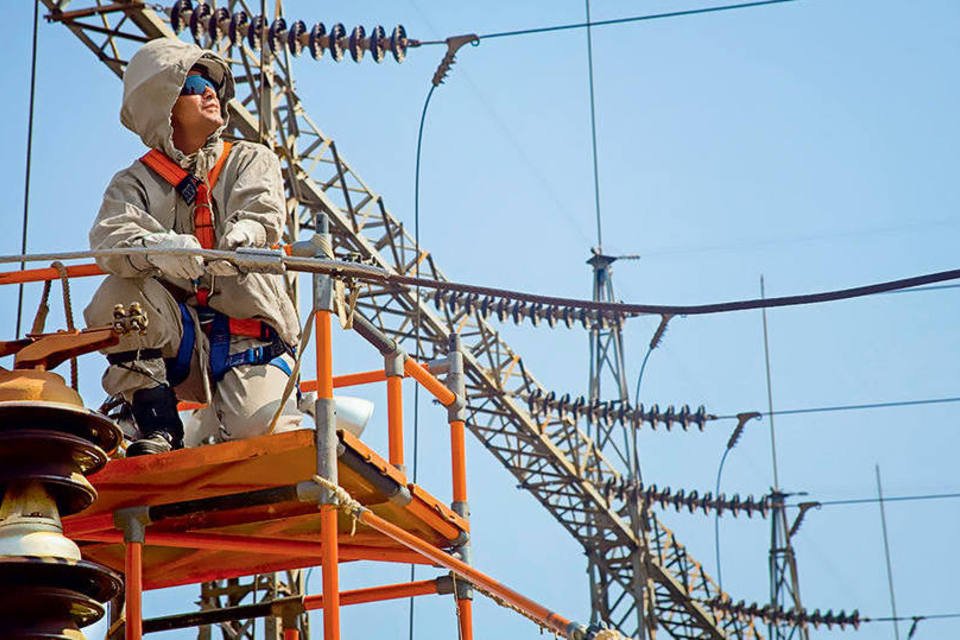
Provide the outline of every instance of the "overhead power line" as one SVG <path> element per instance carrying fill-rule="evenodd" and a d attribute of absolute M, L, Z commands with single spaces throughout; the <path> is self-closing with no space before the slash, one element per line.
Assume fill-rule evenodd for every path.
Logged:
<path fill-rule="evenodd" d="M 889 497 L 883 496 L 883 503 L 896 502 L 927 501 L 934 500 L 955 499 L 960 498 L 960 492 L 952 493 L 937 493 Z M 862 498 L 845 499 L 821 501 L 817 501 L 820 506 L 845 506 L 865 504 L 875 504 L 881 500 L 876 497 Z M 798 507 L 798 504 L 790 504 L 789 507 Z"/>
<path fill-rule="evenodd" d="M 960 285 L 956 284 L 950 284 L 946 285 L 939 285 L 897 290 L 885 292 L 887 294 L 909 293 L 931 291 L 960 288 Z"/>
<path fill-rule="evenodd" d="M 35 110 L 36 79 L 37 63 L 39 0 L 35 0 L 34 5 L 31 57 L 31 68 L 26 152 L 25 159 L 24 200 L 22 222 L 21 253 L 26 253 L 27 249 L 29 220 L 32 146 Z M 20 337 L 23 307 L 24 285 L 20 284 L 18 288 L 18 300 L 16 322 L 16 338 Z M 26 265 L 22 261 L 20 267 L 22 271 Z"/>
<path fill-rule="evenodd" d="M 945 613 L 922 615 L 907 616 L 866 618 L 862 619 L 863 623 L 876 622 L 903 621 L 935 620 L 933 619 L 949 619 L 960 618 L 960 612 L 954 613 Z"/>
<path fill-rule="evenodd" d="M 479 36 L 480 40 L 510 37 L 522 36 L 567 30 L 616 25 L 637 22 L 686 16 L 729 11 L 793 2 L 797 0 L 764 0 L 759 1 L 695 9 L 627 17 L 597 21 L 590 21 L 577 23 L 538 27 L 485 34 Z M 422 45 L 433 44 L 439 44 L 439 42 L 423 42 Z"/>
<path fill-rule="evenodd" d="M 867 410 L 925 405 L 955 403 L 960 401 L 960 396 L 949 397 L 872 403 L 813 407 L 774 411 L 772 415 L 791 415 L 847 411 Z M 738 414 L 716 416 L 718 419 L 738 419 Z M 770 411 L 761 413 L 765 416 L 771 415 Z"/>
<path fill-rule="evenodd" d="M 602 234 L 598 161 L 594 80 L 594 72 L 590 4 L 589 0 L 585 0 L 587 48 L 589 96 L 592 152 L 595 209 L 597 236 L 597 252 L 602 254 Z"/>
<path fill-rule="evenodd" d="M 435 289 L 434 302 L 438 307 L 445 305 L 452 308 L 469 303 L 471 313 L 477 311 L 485 317 L 498 313 L 537 320 L 561 317 L 564 310 L 590 312 L 620 318 L 644 314 L 675 316 L 702 315 L 767 308 L 805 305 L 863 297 L 930 284 L 960 279 L 960 269 L 939 272 L 845 289 L 809 294 L 696 305 L 663 305 L 618 303 L 549 296 L 434 279 L 407 276 L 378 267 L 344 260 L 318 259 L 283 255 L 279 252 L 235 252 L 216 250 L 122 248 L 82 251 L 0 256 L 0 264 L 57 260 L 61 261 L 123 255 L 196 255 L 209 260 L 226 260 L 246 271 L 285 269 L 292 271 L 329 274 L 335 277 L 352 278 L 361 282 L 388 283 Z"/>

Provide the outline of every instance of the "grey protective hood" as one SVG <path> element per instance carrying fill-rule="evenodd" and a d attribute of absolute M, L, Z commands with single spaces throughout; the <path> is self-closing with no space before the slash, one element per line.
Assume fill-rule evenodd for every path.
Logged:
<path fill-rule="evenodd" d="M 123 125 L 138 135 L 146 146 L 161 150 L 185 168 L 190 168 L 203 179 L 219 154 L 219 138 L 227 122 L 227 103 L 234 95 L 234 80 L 226 62 L 218 55 L 195 45 L 168 38 L 159 38 L 146 43 L 129 61 L 123 77 L 124 92 L 120 117 Z M 179 95 L 187 75 L 193 65 L 201 65 L 220 87 L 219 96 L 224 125 L 208 139 L 207 143 L 196 155 L 187 156 L 174 147 L 172 136 L 171 111 Z"/>

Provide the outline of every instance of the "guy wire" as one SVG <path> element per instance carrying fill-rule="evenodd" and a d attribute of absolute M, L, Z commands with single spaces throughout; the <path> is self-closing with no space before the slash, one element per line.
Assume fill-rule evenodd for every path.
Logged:
<path fill-rule="evenodd" d="M 595 108 L 594 71 L 592 48 L 591 16 L 590 11 L 590 0 L 585 0 L 586 16 L 587 20 L 586 25 L 588 65 L 591 135 L 594 188 L 595 211 L 597 234 L 597 252 L 602 254 L 602 236 L 599 179 Z"/>
<path fill-rule="evenodd" d="M 29 200 L 31 176 L 32 142 L 35 106 L 35 88 L 37 61 L 39 0 L 35 0 L 34 9 L 31 60 L 31 75 L 29 100 L 28 124 L 25 169 L 24 202 L 22 224 L 21 254 L 25 254 L 27 247 L 29 212 Z M 21 283 L 18 288 L 18 300 L 16 322 L 16 338 L 20 338 L 23 304 L 24 285 Z M 20 266 L 21 271 L 25 268 L 25 262 L 21 261 Z"/>
<path fill-rule="evenodd" d="M 766 384 L 768 404 L 768 415 L 770 419 L 770 435 L 774 489 L 775 491 L 779 491 L 778 471 L 776 445 L 772 391 L 770 362 L 768 336 L 768 329 L 766 308 L 764 307 L 762 311 L 763 341 L 765 361 L 765 366 Z M 761 300 L 765 300 L 765 289 L 763 275 L 760 279 Z"/>
<path fill-rule="evenodd" d="M 419 126 L 416 152 L 415 173 L 414 219 L 415 267 L 415 277 L 420 278 L 419 192 L 420 188 L 420 174 L 422 143 L 426 114 L 434 91 L 437 85 L 431 84 L 422 109 Z M 413 449 L 412 476 L 415 485 L 418 477 L 419 385 L 414 385 Z M 421 317 L 420 296 L 421 290 L 419 284 L 415 289 L 415 311 L 414 328 L 415 348 L 417 360 L 421 360 L 421 344 L 420 333 Z M 414 626 L 414 600 L 412 596 L 409 600 L 409 640 L 413 640 Z M 415 578 L 416 565 L 410 564 L 410 577 L 411 583 Z"/>
<path fill-rule="evenodd" d="M 524 29 L 491 33 L 478 36 L 481 40 L 534 34 L 584 28 L 622 24 L 641 21 L 685 16 L 743 9 L 792 2 L 797 0 L 762 0 L 764 1 L 751 2 L 663 13 L 634 16 L 593 22 L 577 23 Z M 421 44 L 435 44 L 431 42 Z"/>
<path fill-rule="evenodd" d="M 886 569 L 889 595 L 891 605 L 892 621 L 895 639 L 899 640 L 899 629 L 893 577 L 886 518 L 884 506 L 884 500 L 881 481 L 881 477 L 879 464 L 875 464 L 875 468 L 877 489 L 877 494 L 881 519 L 882 536 Z"/>

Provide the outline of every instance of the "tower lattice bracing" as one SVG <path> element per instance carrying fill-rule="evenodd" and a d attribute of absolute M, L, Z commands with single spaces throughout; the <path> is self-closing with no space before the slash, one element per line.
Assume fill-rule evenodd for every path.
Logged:
<path fill-rule="evenodd" d="M 593 617 L 623 629 L 629 620 L 641 635 L 640 630 L 651 628 L 646 617 L 654 608 L 649 595 L 653 589 L 646 570 L 649 560 L 649 512 L 640 500 L 632 500 L 628 505 L 627 514 L 632 533 L 639 544 L 633 558 L 634 565 L 629 593 L 611 586 L 600 564 L 588 553 L 588 571 Z M 621 323 L 612 323 L 606 327 L 596 323 L 590 330 L 589 402 L 594 403 L 603 399 L 604 380 L 611 386 L 606 397 L 612 397 L 621 405 L 629 405 L 629 388 L 627 383 L 622 328 Z M 588 434 L 596 439 L 600 448 L 610 450 L 632 480 L 637 474 L 637 458 L 635 434 L 629 425 L 614 426 L 603 433 L 592 433 L 588 424 Z M 614 290 L 612 266 L 618 257 L 604 255 L 598 248 L 587 262 L 592 268 L 593 283 L 592 299 L 596 302 L 616 302 Z M 621 620 L 612 620 L 612 612 L 617 609 L 615 598 L 629 596 L 630 605 L 621 614 Z M 648 631 L 651 637 L 656 631 Z"/>
<path fill-rule="evenodd" d="M 418 314 L 427 357 L 444 352 L 453 327 L 461 335 L 467 381 L 468 429 L 586 550 L 604 597 L 597 601 L 599 618 L 630 636 L 640 637 L 640 585 L 649 580 L 649 612 L 657 628 L 676 638 L 754 638 L 760 635 L 751 620 L 712 609 L 708 602 L 720 596 L 719 588 L 669 530 L 652 514 L 646 522 L 650 553 L 643 554 L 643 536 L 638 534 L 637 499 L 610 494 L 609 487 L 622 486 L 630 468 L 613 443 L 617 427 L 597 423 L 585 428 L 576 418 L 550 410 L 533 418 L 525 398 L 547 393 L 524 361 L 476 310 L 436 308 L 426 296 L 420 300 L 406 287 L 375 284 L 362 290 L 356 311 L 413 351 L 414 319 Z M 318 211 L 329 215 L 337 255 L 351 254 L 394 273 L 412 274 L 418 261 L 424 277 L 447 279 L 427 250 L 417 251 L 413 240 L 379 195 L 360 178 L 333 142 L 311 119 L 292 86 L 291 54 L 285 50 L 268 56 L 269 96 L 259 99 L 260 53 L 244 43 L 231 47 L 224 37 L 213 43 L 204 29 L 198 37 L 199 44 L 221 51 L 233 66 L 237 80 L 237 97 L 230 103 L 232 135 L 249 140 L 261 139 L 261 109 L 284 170 L 293 234 L 298 226 L 310 228 Z M 177 37 L 166 15 L 137 2 L 74 2 L 61 10 L 56 0 L 42 0 L 54 19 L 68 28 L 118 76 L 135 48 L 150 38 Z M 218 4 L 229 12 L 258 13 L 259 3 L 231 2 Z"/>
<path fill-rule="evenodd" d="M 791 539 L 794 529 L 788 525 L 785 502 L 786 494 L 775 489 L 771 495 L 771 542 L 769 558 L 770 586 L 770 603 L 779 609 L 786 610 L 803 611 L 802 607 L 796 558 Z M 768 622 L 768 635 L 771 640 L 809 640 L 808 626 L 793 624 L 788 621 L 775 622 Z"/>

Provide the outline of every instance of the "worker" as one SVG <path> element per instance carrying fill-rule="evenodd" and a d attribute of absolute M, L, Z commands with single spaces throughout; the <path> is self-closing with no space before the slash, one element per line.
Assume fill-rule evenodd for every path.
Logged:
<path fill-rule="evenodd" d="M 184 446 L 184 427 L 177 409 L 179 400 L 205 403 L 197 432 L 186 434 L 188 446 L 210 439 L 217 441 L 244 438 L 267 432 L 288 383 L 299 334 L 297 315 L 285 277 L 279 274 L 241 273 L 225 260 L 206 262 L 199 256 L 162 252 L 173 249 L 237 250 L 246 247 L 271 247 L 280 241 L 287 216 L 279 160 L 268 147 L 248 141 L 226 142 L 221 137 L 228 121 L 227 103 L 234 94 L 234 81 L 227 63 L 217 54 L 177 40 L 159 38 L 142 46 L 129 62 L 124 75 L 121 120 L 151 151 L 112 177 L 89 237 L 92 249 L 148 248 L 158 253 L 101 256 L 97 262 L 107 275 L 84 314 L 89 326 L 112 322 L 114 304 L 141 303 L 150 322 L 144 335 L 126 334 L 106 352 L 109 365 L 101 381 L 106 392 L 127 402 L 140 433 L 125 451 L 128 456 L 163 453 Z M 294 398 L 288 398 L 273 429 L 277 432 L 299 428 L 301 417 Z"/>

